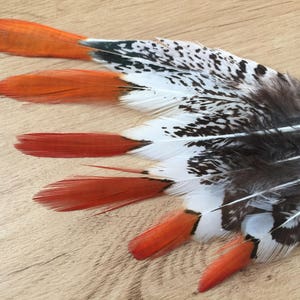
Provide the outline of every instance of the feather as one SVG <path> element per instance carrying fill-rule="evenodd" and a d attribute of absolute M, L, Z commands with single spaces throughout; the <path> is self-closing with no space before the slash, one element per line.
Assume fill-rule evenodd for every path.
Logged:
<path fill-rule="evenodd" d="M 66 158 L 83 157 L 101 157 L 118 155 L 123 154 L 136 148 L 141 147 L 148 143 L 143 141 L 137 141 L 128 139 L 117 134 L 93 133 L 33 133 L 31 134 L 25 134 L 18 137 L 18 142 L 15 146 L 17 149 L 28 155 L 33 155 L 39 157 L 62 157 Z"/>
<path fill-rule="evenodd" d="M 57 211 L 69 211 L 76 210 L 99 207 L 102 208 L 102 212 L 104 212 L 146 199 L 157 197 L 163 194 L 164 190 L 170 186 L 172 182 L 166 180 L 162 180 L 140 177 L 98 177 L 78 176 L 73 178 L 62 180 L 49 185 L 34 196 L 34 200 Z"/>
<path fill-rule="evenodd" d="M 234 233 L 241 236 L 221 249 L 224 254 L 209 266 L 204 272 L 199 284 L 199 292 L 206 291 L 253 261 L 264 262 L 280 258 L 286 255 L 300 243 L 300 175 L 300 84 L 298 80 L 248 59 L 238 57 L 221 49 L 212 49 L 196 43 L 158 38 L 154 40 L 110 40 L 92 39 L 67 33 L 34 23 L 15 20 L 0 20 L 0 51 L 16 55 L 62 57 L 96 61 L 111 71 L 64 70 L 48 71 L 10 77 L 0 82 L 0 93 L 18 100 L 43 103 L 64 102 L 106 102 L 122 105 L 155 115 L 154 119 L 118 134 L 88 133 L 41 134 L 37 133 L 20 135 L 16 148 L 29 155 L 52 157 L 94 157 L 120 155 L 130 153 L 138 154 L 159 161 L 146 170 L 138 170 L 125 167 L 98 167 L 140 175 L 140 177 L 76 177 L 51 184 L 35 196 L 35 200 L 58 211 L 64 211 L 100 207 L 101 212 L 106 211 L 139 201 L 166 194 L 179 196 L 183 198 L 184 209 L 169 216 L 155 226 L 133 239 L 129 244 L 129 250 L 137 260 L 157 256 L 167 253 L 190 239 L 205 242 Z"/>
<path fill-rule="evenodd" d="M 239 237 L 235 244 L 228 252 L 224 254 L 207 267 L 202 276 L 198 288 L 199 292 L 204 292 L 217 284 L 221 282 L 236 272 L 247 266 L 250 262 L 252 253 L 255 248 L 255 243 L 252 241 L 245 241 Z M 232 242 L 230 242 L 230 243 L 232 247 Z"/>
<path fill-rule="evenodd" d="M 46 26 L 32 22 L 10 19 L 0 19 L 0 51 L 9 53 L 15 55 L 30 56 L 51 57 L 70 58 L 75 59 L 90 60 L 89 52 L 88 48 L 82 46 L 77 43 L 85 37 L 78 35 L 69 33 Z"/>
<path fill-rule="evenodd" d="M 141 260 L 145 259 L 149 257 L 157 257 L 162 255 L 170 251 L 179 246 L 185 242 L 190 238 L 193 233 L 195 227 L 201 218 L 200 214 L 187 210 L 183 211 L 174 212 L 163 219 L 160 223 L 141 234 L 129 242 L 129 250 L 136 259 Z"/>
<path fill-rule="evenodd" d="M 106 71 L 76 70 L 71 69 L 69 70 L 55 70 L 43 71 L 29 74 L 14 76 L 8 78 L 4 80 L 0 81 L 0 93 L 5 96 L 13 98 L 22 101 L 38 103 L 94 103 L 106 101 L 111 102 L 115 102 L 131 88 L 128 83 L 121 79 L 120 74 Z"/>

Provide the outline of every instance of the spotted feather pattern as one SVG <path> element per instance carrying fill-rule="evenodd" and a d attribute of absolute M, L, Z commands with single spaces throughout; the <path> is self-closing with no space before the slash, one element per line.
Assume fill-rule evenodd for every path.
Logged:
<path fill-rule="evenodd" d="M 93 39 L 89 39 L 81 43 L 87 46 L 99 49 L 91 54 L 96 61 L 104 63 L 109 68 L 127 74 L 126 79 L 131 82 L 143 86 L 147 89 L 155 91 L 158 95 L 164 99 L 162 103 L 167 101 L 175 102 L 174 106 L 190 111 L 191 110 L 198 112 L 201 108 L 192 106 L 199 106 L 203 97 L 209 99 L 231 101 L 247 94 L 247 91 L 254 90 L 262 83 L 274 77 L 284 78 L 284 75 L 277 73 L 273 70 L 257 64 L 249 60 L 241 59 L 226 52 L 221 50 L 210 49 L 194 43 L 175 41 L 160 39 L 156 41 L 105 41 Z M 137 90 L 131 94 L 142 95 Z M 139 104 L 134 102 L 136 108 L 140 106 Z M 149 109 L 142 106 L 142 109 Z"/>
<path fill-rule="evenodd" d="M 124 73 L 127 80 L 145 88 L 134 92 L 142 94 L 147 90 L 153 90 L 159 94 L 159 86 L 153 76 L 148 77 L 148 72 L 164 78 L 164 88 L 171 91 L 162 101 L 163 105 L 167 104 L 171 110 L 171 114 L 149 122 L 141 127 L 130 130 L 126 133 L 130 138 L 141 139 L 146 135 L 153 143 L 136 151 L 151 158 L 163 160 L 160 165 L 152 170 L 153 174 L 168 178 L 175 181 L 170 193 L 186 194 L 185 198 L 211 186 L 223 190 L 222 200 L 215 200 L 213 205 L 222 207 L 222 216 L 221 229 L 227 231 L 239 231 L 246 217 L 259 212 L 256 203 L 261 201 L 260 197 L 268 198 L 265 193 L 253 199 L 246 196 L 254 192 L 254 184 L 248 181 L 236 183 L 240 175 L 244 178 L 258 172 L 257 162 L 276 164 L 279 158 L 286 159 L 300 152 L 293 142 L 298 141 L 297 132 L 284 135 L 276 134 L 282 145 L 277 144 L 271 156 L 259 148 L 265 147 L 272 148 L 275 133 L 269 131 L 280 131 L 279 126 L 291 126 L 294 121 L 288 118 L 284 119 L 284 106 L 279 113 L 281 122 L 276 124 L 278 115 L 276 99 L 272 99 L 272 94 L 281 89 L 290 89 L 297 86 L 289 77 L 250 60 L 242 59 L 225 51 L 212 49 L 193 43 L 159 39 L 155 41 L 113 41 L 87 40 L 82 43 L 97 49 L 92 55 L 96 61 L 103 62 L 110 68 Z M 274 229 L 273 237 L 280 245 L 280 234 L 284 229 Z M 174 163 L 187 172 L 178 172 L 169 166 Z M 295 90 L 292 101 L 297 106 L 299 90 Z M 268 94 L 270 98 L 257 99 L 259 94 Z M 136 96 L 129 93 L 124 101 L 129 101 Z M 193 201 L 187 201 L 189 209 L 194 210 Z M 237 199 L 245 197 L 246 200 L 233 204 Z M 270 189 L 275 183 L 269 180 Z M 289 166 L 282 164 L 281 168 L 289 168 Z M 133 107 L 145 109 L 137 104 Z M 300 226 L 292 228 L 298 232 Z M 289 150 L 284 154 L 282 147 Z M 261 208 L 260 213 L 267 211 Z M 166 159 L 172 155 L 174 159 Z M 155 102 L 150 99 L 148 104 Z M 244 183 L 250 187 L 243 187 Z M 297 233 L 292 235 L 298 238 Z M 209 209 L 205 214 L 214 209 Z M 245 134 L 244 138 L 239 134 Z M 295 238 L 293 245 L 297 243 Z M 174 97 L 175 92 L 179 95 Z M 265 259 L 271 258 L 266 255 Z"/>

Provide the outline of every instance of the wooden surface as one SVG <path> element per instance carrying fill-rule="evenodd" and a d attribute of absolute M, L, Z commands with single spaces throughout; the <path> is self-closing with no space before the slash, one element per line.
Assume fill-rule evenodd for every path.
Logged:
<path fill-rule="evenodd" d="M 52 131 L 118 131 L 140 123 L 145 119 L 141 114 L 121 108 L 81 105 L 56 105 L 48 106 L 19 103 L 2 97 L 0 108 L 0 192 L 1 196 L 0 207 L 0 299 L 173 299 L 300 299 L 299 285 L 300 249 L 282 261 L 264 265 L 251 266 L 205 294 L 197 295 L 196 290 L 201 272 L 212 258 L 218 244 L 203 245 L 192 242 L 164 257 L 151 261 L 139 262 L 131 258 L 127 251 L 127 242 L 158 219 L 162 215 L 180 205 L 180 199 L 166 197 L 145 202 L 103 215 L 94 216 L 95 211 L 64 213 L 54 213 L 32 202 L 32 195 L 49 183 L 74 174 L 106 175 L 110 173 L 83 166 L 82 163 L 146 167 L 150 163 L 133 157 L 101 159 L 41 159 L 25 156 L 15 150 L 13 144 L 18 133 Z M 0 17 L 18 18 L 37 22 L 92 37 L 112 39 L 117 38 L 134 38 L 147 39 L 159 36 L 173 39 L 194 40 L 209 46 L 222 48 L 241 56 L 247 57 L 300 78 L 300 1 L 141 1 L 125 0 L 121 1 L 67 0 L 44 1 L 28 0 L 0 0 Z M 7 56 L 0 54 L 0 79 L 13 75 L 36 70 L 56 68 L 99 68 L 97 64 L 53 59 L 33 59 Z"/>

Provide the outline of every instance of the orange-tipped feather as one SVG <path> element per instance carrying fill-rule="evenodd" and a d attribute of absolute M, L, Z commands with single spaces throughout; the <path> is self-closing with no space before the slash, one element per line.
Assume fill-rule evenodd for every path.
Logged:
<path fill-rule="evenodd" d="M 89 55 L 90 48 L 85 47 L 78 44 L 79 41 L 86 37 L 70 33 L 69 33 L 36 23 L 26 21 L 10 19 L 0 19 L 0 51 L 15 55 L 30 56 L 66 58 L 87 60 L 91 59 Z"/>
<path fill-rule="evenodd" d="M 30 134 L 25 134 L 18 137 L 19 143 L 14 146 L 24 154 L 41 157 L 56 157 L 65 158 L 88 157 L 103 157 L 124 154 L 129 151 L 147 144 L 146 142 L 133 140 L 129 139 L 117 134 L 93 133 L 34 133 Z"/>
<path fill-rule="evenodd" d="M 230 244 L 235 246 L 226 253 L 220 257 L 210 265 L 207 268 L 204 272 L 200 280 L 198 288 L 199 292 L 203 292 L 213 287 L 224 280 L 231 275 L 245 267 L 250 263 L 252 253 L 255 247 L 254 241 L 246 241 L 241 237 L 239 237 L 237 243 L 231 241 Z"/>
<path fill-rule="evenodd" d="M 57 211 L 69 211 L 100 207 L 102 207 L 106 211 L 146 199 L 156 197 L 162 195 L 163 191 L 173 183 L 171 181 L 154 179 L 142 177 L 95 177 L 77 177 L 56 182 L 48 186 L 34 197 L 34 200 Z"/>
<path fill-rule="evenodd" d="M 151 256 L 155 256 L 156 257 L 164 254 L 170 251 L 179 246 L 185 242 L 191 237 L 192 231 L 195 225 L 198 221 L 200 216 L 196 213 L 184 211 L 179 211 L 165 218 L 162 222 L 146 231 L 130 241 L 129 246 L 129 250 L 136 259 L 141 260 L 145 259 Z"/>
<path fill-rule="evenodd" d="M 119 74 L 114 72 L 104 71 L 78 70 L 68 69 L 70 70 L 55 70 L 43 71 L 35 73 L 13 76 L 0 81 L 0 94 L 22 101 L 41 103 L 60 103 L 89 102 L 118 101 L 119 97 L 125 94 L 129 84 L 122 80 Z"/>

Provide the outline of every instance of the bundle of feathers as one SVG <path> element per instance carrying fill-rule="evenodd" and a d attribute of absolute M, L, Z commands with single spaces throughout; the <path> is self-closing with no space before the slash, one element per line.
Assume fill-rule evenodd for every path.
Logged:
<path fill-rule="evenodd" d="M 93 60 L 107 67 L 111 71 L 65 70 L 41 71 L 34 73 L 10 77 L 0 82 L 0 94 L 21 101 L 41 103 L 91 103 L 106 102 L 115 105 L 119 104 L 154 115 L 154 119 L 140 126 L 118 134 L 104 133 L 30 133 L 19 136 L 16 148 L 26 154 L 41 157 L 100 157 L 135 153 L 156 161 L 152 168 L 145 170 L 110 167 L 112 169 L 135 174 L 130 176 L 116 177 L 78 176 L 50 184 L 34 196 L 34 200 L 57 211 L 66 211 L 97 208 L 104 212 L 137 202 L 166 194 L 182 196 L 184 206 L 129 242 L 129 250 L 135 258 L 140 260 L 163 255 L 191 239 L 201 242 L 208 242 L 216 237 L 235 236 L 222 250 L 223 254 L 207 267 L 200 280 L 198 288 L 200 292 L 206 291 L 253 261 L 266 262 L 283 257 L 298 245 L 300 237 L 300 84 L 296 79 L 250 60 L 241 58 L 219 49 L 211 49 L 195 43 L 163 39 L 149 40 L 111 40 L 91 39 L 26 21 L 2 19 L 0 23 L 0 51 L 15 55 Z"/>

